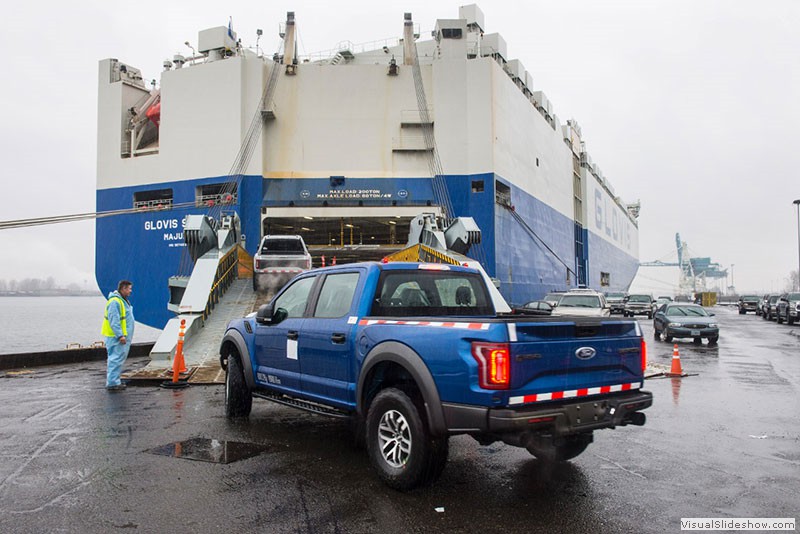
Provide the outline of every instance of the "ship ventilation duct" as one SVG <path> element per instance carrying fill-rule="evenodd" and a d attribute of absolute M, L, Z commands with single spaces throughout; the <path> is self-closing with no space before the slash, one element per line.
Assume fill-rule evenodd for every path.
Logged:
<path fill-rule="evenodd" d="M 403 60 L 404 65 L 414 65 L 416 54 L 416 50 L 414 36 L 414 28 L 411 13 L 404 13 L 404 20 L 403 45 Z"/>

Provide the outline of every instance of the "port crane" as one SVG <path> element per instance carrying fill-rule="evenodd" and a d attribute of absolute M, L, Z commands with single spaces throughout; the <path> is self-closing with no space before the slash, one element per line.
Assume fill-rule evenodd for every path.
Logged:
<path fill-rule="evenodd" d="M 678 262 L 666 262 L 659 260 L 639 263 L 640 267 L 680 267 L 679 290 L 681 294 L 691 294 L 706 291 L 708 279 L 716 280 L 727 277 L 727 269 L 721 269 L 719 264 L 711 261 L 711 257 L 690 257 L 688 244 L 680 239 L 680 234 L 676 232 L 675 237 Z"/>

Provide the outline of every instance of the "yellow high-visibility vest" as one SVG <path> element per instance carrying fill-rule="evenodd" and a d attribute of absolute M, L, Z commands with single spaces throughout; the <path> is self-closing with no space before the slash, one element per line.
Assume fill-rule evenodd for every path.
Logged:
<path fill-rule="evenodd" d="M 117 301 L 120 308 L 120 322 L 123 336 L 127 336 L 126 311 L 124 302 L 120 297 L 112 296 L 107 302 L 104 317 L 104 321 L 102 326 L 101 335 L 108 337 L 117 337 L 112 328 L 111 327 L 108 317 L 108 307 L 113 301 Z"/>

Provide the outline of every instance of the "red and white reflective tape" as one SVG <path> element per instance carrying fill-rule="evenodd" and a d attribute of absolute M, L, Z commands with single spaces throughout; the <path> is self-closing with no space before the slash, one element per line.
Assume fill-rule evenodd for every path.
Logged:
<path fill-rule="evenodd" d="M 270 274 L 275 273 L 286 274 L 299 273 L 304 271 L 301 269 L 267 269 L 265 270 L 260 270 L 257 272 L 262 273 Z"/>
<path fill-rule="evenodd" d="M 359 326 L 366 326 L 378 324 L 401 325 L 426 326 L 474 330 L 488 330 L 491 324 L 487 323 L 450 322 L 416 321 L 390 320 L 373 320 L 363 319 L 359 321 Z"/>
<path fill-rule="evenodd" d="M 536 394 L 530 395 L 510 397 L 508 404 L 511 405 L 525 404 L 529 403 L 553 400 L 566 399 L 601 394 L 639 389 L 643 386 L 641 382 L 631 383 L 580 389 Z"/>

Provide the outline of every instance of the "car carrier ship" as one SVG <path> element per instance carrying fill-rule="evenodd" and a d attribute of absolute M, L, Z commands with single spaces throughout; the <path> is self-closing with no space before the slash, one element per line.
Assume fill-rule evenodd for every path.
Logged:
<path fill-rule="evenodd" d="M 161 329 L 174 314 L 167 279 L 183 272 L 190 261 L 183 229 L 189 217 L 217 210 L 227 213 L 244 251 L 253 255 L 263 234 L 301 234 L 317 266 L 336 257 L 338 262 L 377 259 L 404 248 L 412 219 L 425 212 L 443 218 L 472 217 L 482 232 L 476 255 L 510 304 L 521 304 L 555 290 L 585 285 L 603 291 L 625 291 L 638 267 L 638 204 L 624 204 L 591 158 L 576 120 L 560 121 L 550 101 L 520 60 L 509 58 L 503 36 L 486 32 L 483 12 L 475 5 L 459 7 L 458 18 L 437 19 L 434 30 L 421 38 L 410 13 L 397 23 L 399 37 L 367 46 L 342 43 L 333 51 L 302 58 L 296 52 L 297 20 L 291 11 L 281 26 L 282 48 L 274 53 L 244 48 L 230 24 L 199 31 L 196 54 L 165 59 L 159 81 L 146 79 L 140 69 L 113 58 L 99 62 L 96 278 L 104 294 L 122 278 L 135 281 L 136 319 Z"/>

